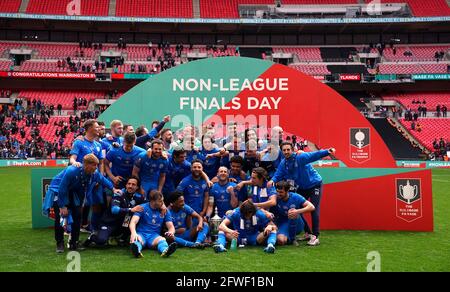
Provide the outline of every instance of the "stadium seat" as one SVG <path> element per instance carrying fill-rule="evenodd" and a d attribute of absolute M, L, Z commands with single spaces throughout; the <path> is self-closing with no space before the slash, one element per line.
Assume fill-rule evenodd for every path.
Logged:
<path fill-rule="evenodd" d="M 66 0 L 30 0 L 27 8 L 26 12 L 30 14 L 38 14 L 61 15 L 67 15 L 67 6 L 72 1 Z M 81 15 L 90 16 L 108 16 L 109 0 L 81 0 Z"/>
<path fill-rule="evenodd" d="M 117 0 L 116 12 L 116 16 L 141 17 L 158 17 L 165 18 L 163 17 L 184 18 L 193 18 L 193 11 L 192 0 Z"/>
<path fill-rule="evenodd" d="M 433 74 L 444 73 L 448 73 L 448 68 L 449 64 L 443 63 L 439 63 L 436 62 L 432 63 L 383 63 L 379 64 L 379 72 L 382 74 L 417 74 L 428 73 Z"/>
<path fill-rule="evenodd" d="M 317 65 L 302 64 L 300 65 L 291 65 L 290 67 L 302 72 L 308 75 L 317 76 L 319 76 L 331 74 L 326 65 L 325 64 Z"/>
<path fill-rule="evenodd" d="M 381 97 L 385 100 L 396 100 L 406 108 L 410 108 L 413 110 L 417 110 L 419 106 L 426 106 L 428 111 L 434 111 L 437 105 L 445 105 L 450 109 L 450 93 L 444 92 L 415 92 L 413 93 L 399 93 L 384 95 Z M 418 100 L 422 103 L 425 99 L 426 103 L 425 105 L 421 104 L 413 104 L 412 101 L 418 101 Z"/>
<path fill-rule="evenodd" d="M 389 47 L 386 48 L 383 53 L 383 57 L 388 61 L 435 61 L 435 53 L 442 51 L 446 53 L 450 50 L 450 46 L 410 46 L 396 45 L 396 55 L 393 54 L 393 50 Z M 412 56 L 407 55 L 403 54 L 408 51 L 411 52 Z"/>
<path fill-rule="evenodd" d="M 39 129 L 40 135 L 44 140 L 51 142 L 58 142 L 60 137 L 56 137 L 55 134 L 56 130 L 61 128 L 59 126 L 55 126 L 54 123 L 61 121 L 65 122 L 69 125 L 69 117 L 51 117 L 48 124 L 40 124 L 37 128 Z M 21 143 L 23 143 L 31 138 L 31 133 L 32 127 L 26 127 L 26 122 L 23 120 L 18 122 L 18 127 L 25 129 L 25 138 L 21 138 L 19 133 L 10 136 L 16 139 Z M 63 144 L 65 146 L 71 147 L 72 143 L 74 139 L 74 134 L 72 133 L 67 134 Z M 4 121 L 8 123 L 11 122 L 11 117 Z"/>
<path fill-rule="evenodd" d="M 10 67 L 13 63 L 12 61 L 8 60 L 0 60 L 0 71 L 9 71 Z"/>
<path fill-rule="evenodd" d="M 405 128 L 422 144 L 431 151 L 433 151 L 433 141 L 442 137 L 445 141 L 450 139 L 450 123 L 448 119 L 444 118 L 419 118 L 416 123 L 420 123 L 422 129 L 421 133 L 415 130 L 411 130 L 411 122 L 403 119 L 400 121 Z"/>
<path fill-rule="evenodd" d="M 63 68 L 64 67 L 58 67 L 57 64 L 57 60 L 46 61 L 32 60 L 28 60 L 30 61 L 26 61 L 20 66 L 19 71 L 26 72 L 71 72 L 69 67 L 67 65 Z M 82 65 L 88 65 L 92 67 L 94 63 L 92 60 L 90 61 L 81 62 Z M 74 60 L 75 63 L 77 63 L 77 60 Z M 81 72 L 81 69 L 80 71 L 77 72 Z"/>
<path fill-rule="evenodd" d="M 40 100 L 46 104 L 53 104 L 56 109 L 56 105 L 61 104 L 64 110 L 73 110 L 73 101 L 74 97 L 83 98 L 87 99 L 88 102 L 94 99 L 99 99 L 105 97 L 105 93 L 97 91 L 49 91 L 27 90 L 22 90 L 19 94 L 18 98 L 24 98 L 30 101 L 34 99 Z M 84 109 L 84 107 L 79 107 L 79 109 Z"/>
<path fill-rule="evenodd" d="M 308 61 L 321 62 L 323 61 L 321 55 L 320 48 L 318 47 L 280 47 L 278 48 L 274 48 L 273 51 L 275 53 L 291 53 L 297 55 L 300 61 Z"/>
<path fill-rule="evenodd" d="M 0 13 L 16 13 L 18 12 L 22 1 L 20 0 L 0 0 Z"/>
<path fill-rule="evenodd" d="M 200 14 L 202 18 L 239 18 L 239 13 L 238 6 L 242 4 L 259 4 L 272 5 L 276 2 L 272 0 L 200 0 Z M 325 4 L 353 4 L 357 3 L 357 0 L 283 0 L 282 3 L 284 4 L 293 5 L 300 4 L 298 5 Z"/>

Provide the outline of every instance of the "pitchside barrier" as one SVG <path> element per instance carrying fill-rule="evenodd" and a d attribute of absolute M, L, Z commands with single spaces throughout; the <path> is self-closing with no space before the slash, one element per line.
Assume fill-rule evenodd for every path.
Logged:
<path fill-rule="evenodd" d="M 286 66 L 252 58 L 225 57 L 200 60 L 175 67 L 142 82 L 130 90 L 106 110 L 98 119 L 108 124 L 116 118 L 135 127 L 142 125 L 150 126 L 151 121 L 160 119 L 167 114 L 172 116 L 169 126 L 174 132 L 190 124 L 205 129 L 213 125 L 216 130 L 216 137 L 226 136 L 227 124 L 234 122 L 241 129 L 258 125 L 258 134 L 263 140 L 272 127 L 281 126 L 285 132 L 307 140 L 324 149 L 331 147 L 338 149 L 334 157 L 347 167 L 318 167 L 319 172 L 324 178 L 324 191 L 321 207 L 321 228 L 331 230 L 388 230 L 433 231 L 432 193 L 431 186 L 431 170 L 427 168 L 398 167 L 388 148 L 380 136 L 367 119 L 343 97 L 334 90 L 311 77 Z M 48 226 L 52 221 L 43 221 L 40 208 L 43 190 L 41 178 L 54 176 L 58 170 L 52 169 L 47 173 L 43 170 L 34 170 L 33 207 L 33 227 Z"/>

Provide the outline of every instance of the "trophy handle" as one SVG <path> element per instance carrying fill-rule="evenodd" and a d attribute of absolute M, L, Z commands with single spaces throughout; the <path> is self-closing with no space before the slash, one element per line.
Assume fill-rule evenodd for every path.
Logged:
<path fill-rule="evenodd" d="M 401 185 L 399 185 L 399 193 L 402 198 L 404 198 L 403 194 L 403 190 L 402 192 L 403 189 L 403 186 Z"/>
<path fill-rule="evenodd" d="M 418 185 L 414 185 L 414 197 L 412 198 L 415 198 L 418 194 Z"/>

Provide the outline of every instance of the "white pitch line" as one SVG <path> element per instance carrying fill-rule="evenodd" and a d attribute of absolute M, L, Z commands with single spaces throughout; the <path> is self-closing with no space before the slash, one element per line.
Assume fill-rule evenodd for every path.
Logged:
<path fill-rule="evenodd" d="M 433 181 L 440 182 L 450 182 L 450 180 L 445 180 L 437 179 L 433 179 Z"/>

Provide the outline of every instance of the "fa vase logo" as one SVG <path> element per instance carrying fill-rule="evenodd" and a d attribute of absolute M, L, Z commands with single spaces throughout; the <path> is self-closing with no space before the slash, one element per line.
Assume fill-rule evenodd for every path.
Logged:
<path fill-rule="evenodd" d="M 421 183 L 421 179 L 409 178 L 404 179 L 396 179 L 396 207 L 397 217 L 408 222 L 411 222 L 417 219 L 422 217 Z"/>
<path fill-rule="evenodd" d="M 411 204 L 411 202 L 418 194 L 418 185 L 411 185 L 409 180 L 408 179 L 406 185 L 399 185 L 399 195 L 409 204 Z"/>

